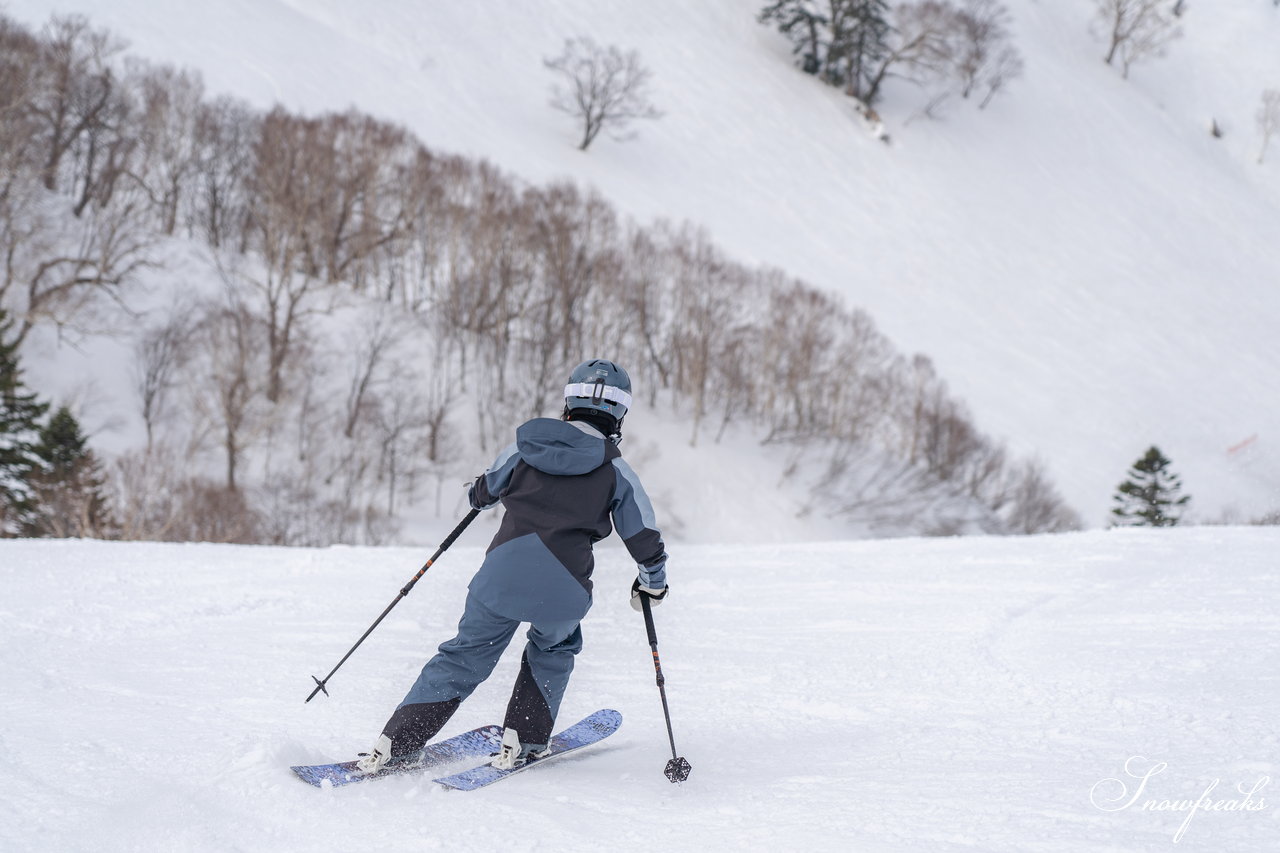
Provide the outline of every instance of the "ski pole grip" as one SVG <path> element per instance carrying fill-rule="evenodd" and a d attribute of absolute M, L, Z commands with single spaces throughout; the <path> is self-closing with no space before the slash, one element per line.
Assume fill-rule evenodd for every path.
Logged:
<path fill-rule="evenodd" d="M 439 551 L 442 552 L 448 549 L 464 531 L 467 527 L 479 514 L 480 510 L 473 508 L 449 535 L 440 546 Z"/>
<path fill-rule="evenodd" d="M 651 608 L 650 597 L 648 594 L 641 592 L 640 595 L 642 609 L 649 641 L 651 647 L 656 653 L 657 645 L 656 630 Z"/>

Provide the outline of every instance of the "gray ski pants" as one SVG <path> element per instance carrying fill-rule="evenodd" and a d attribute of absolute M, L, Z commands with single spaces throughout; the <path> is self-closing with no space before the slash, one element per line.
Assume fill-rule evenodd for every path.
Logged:
<path fill-rule="evenodd" d="M 469 593 L 456 637 L 439 646 L 438 653 L 425 665 L 416 681 L 398 708 L 397 713 L 409 706 L 430 706 L 450 713 L 490 675 L 522 622 L 496 612 Z M 503 724 L 519 731 L 521 743 L 540 746 L 548 742 L 553 724 L 582 642 L 580 622 L 534 622 L 530 624 L 520 669 Z"/>

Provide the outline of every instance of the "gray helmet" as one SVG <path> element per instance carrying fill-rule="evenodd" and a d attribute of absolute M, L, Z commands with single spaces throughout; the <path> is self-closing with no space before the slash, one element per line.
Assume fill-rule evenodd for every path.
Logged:
<path fill-rule="evenodd" d="M 566 410 L 591 409 L 608 414 L 620 422 L 628 411 L 632 401 L 630 379 L 625 370 L 611 361 L 600 359 L 593 359 L 578 365 L 572 372 L 565 389 Z"/>

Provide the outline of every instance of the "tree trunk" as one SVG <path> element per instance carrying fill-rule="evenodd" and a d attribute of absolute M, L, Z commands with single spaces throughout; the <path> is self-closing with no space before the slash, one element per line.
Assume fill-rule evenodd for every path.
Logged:
<path fill-rule="evenodd" d="M 232 492 L 237 491 L 236 475 L 237 461 L 237 448 L 234 430 L 228 429 L 226 433 L 225 442 L 225 447 L 227 454 L 227 482 L 228 490 Z"/>

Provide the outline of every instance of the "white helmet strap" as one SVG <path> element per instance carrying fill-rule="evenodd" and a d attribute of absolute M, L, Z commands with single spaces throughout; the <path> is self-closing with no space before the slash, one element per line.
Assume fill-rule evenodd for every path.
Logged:
<path fill-rule="evenodd" d="M 586 398 L 596 400 L 606 400 L 617 403 L 630 410 L 632 402 L 632 395 L 618 387 L 605 385 L 601 383 L 575 383 L 569 384 L 565 387 L 564 396 L 568 398 Z"/>

